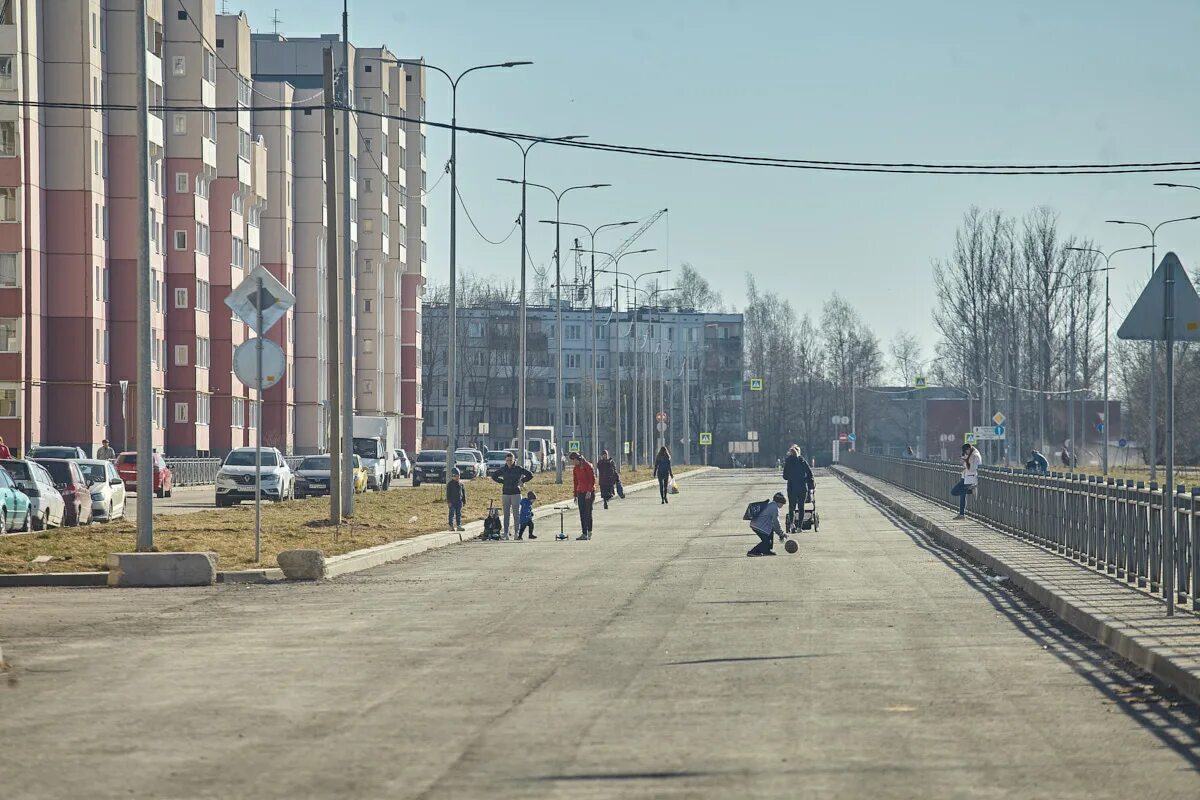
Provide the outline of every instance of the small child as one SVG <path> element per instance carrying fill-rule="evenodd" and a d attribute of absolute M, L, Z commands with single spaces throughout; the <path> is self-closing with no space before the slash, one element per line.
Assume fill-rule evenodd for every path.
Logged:
<path fill-rule="evenodd" d="M 787 498 L 783 493 L 777 492 L 771 502 L 766 503 L 751 522 L 751 530 L 760 537 L 760 542 L 746 554 L 750 556 L 770 556 L 775 554 L 772 548 L 774 534 L 778 535 L 781 541 L 786 538 L 779 521 L 780 510 L 787 505 Z"/>
<path fill-rule="evenodd" d="M 452 472 L 451 477 L 447 484 L 446 491 L 446 500 L 448 507 L 448 526 L 450 531 L 464 531 L 465 529 L 462 525 L 462 510 L 467 498 L 466 489 L 460 479 L 460 472 L 456 467 Z"/>
<path fill-rule="evenodd" d="M 497 540 L 501 539 L 502 523 L 499 514 L 499 509 L 494 506 L 489 505 L 488 513 L 484 520 L 484 526 L 483 540 Z"/>
<path fill-rule="evenodd" d="M 528 527 L 530 541 L 536 539 L 534 532 L 533 505 L 537 498 L 536 494 L 532 491 L 529 491 L 524 499 L 521 500 L 519 508 L 519 527 L 516 539 L 521 540 L 524 532 Z"/>

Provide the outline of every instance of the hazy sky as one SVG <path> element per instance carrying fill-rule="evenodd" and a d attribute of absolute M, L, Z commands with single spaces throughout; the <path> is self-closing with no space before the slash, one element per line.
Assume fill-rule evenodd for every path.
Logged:
<path fill-rule="evenodd" d="M 420 56 L 451 71 L 499 60 L 533 60 L 533 66 L 471 74 L 459 89 L 459 124 L 547 135 L 586 134 L 601 142 L 814 159 L 995 163 L 1200 160 L 1195 48 L 1200 38 L 1200 4 L 1192 0 L 1146 0 L 1140 3 L 1088 0 L 1008 0 L 998 3 L 933 0 L 835 2 L 800 0 L 610 0 L 600 3 L 540 0 L 438 0 L 416 3 L 351 0 L 351 40 L 362 47 L 385 43 L 403 56 Z M 834 290 L 850 299 L 885 342 L 904 327 L 933 344 L 931 259 L 948 254 L 957 220 L 971 203 L 1020 215 L 1040 204 L 1058 209 L 1064 230 L 1092 238 L 1106 249 L 1146 243 L 1144 230 L 1103 224 L 1109 216 L 1157 221 L 1200 213 L 1200 192 L 1153 188 L 1156 179 L 1200 184 L 1200 174 L 1076 177 L 972 177 L 833 174 L 665 161 L 633 156 L 557 150 L 543 144 L 530 156 L 530 180 L 557 186 L 606 181 L 614 188 L 573 193 L 564 202 L 563 218 L 591 224 L 644 217 L 658 208 L 670 207 L 669 217 L 638 243 L 660 252 L 623 261 L 628 269 L 692 263 L 735 305 L 743 304 L 746 273 L 791 301 L 798 311 L 815 313 Z M 485 235 L 497 240 L 509 232 L 519 210 L 519 189 L 496 182 L 495 177 L 519 176 L 520 156 L 512 144 L 461 134 L 459 181 L 465 203 Z M 244 6 L 255 31 L 271 30 L 271 14 L 279 7 L 281 33 L 298 36 L 340 30 L 340 2 L 247 0 Z M 501 247 L 485 244 L 460 214 L 459 268 L 516 279 L 519 255 L 516 235 Z M 442 282 L 448 270 L 448 178 L 430 196 L 429 277 Z M 1149 254 L 1134 252 L 1114 261 L 1114 326 L 1149 273 Z M 1200 260 L 1200 223 L 1183 223 L 1160 230 L 1159 245 L 1177 251 L 1190 271 Z M 428 118 L 449 121 L 449 93 L 444 80 L 431 73 Z M 429 131 L 430 185 L 448 158 L 448 134 Z M 547 262 L 554 246 L 552 226 L 530 226 L 533 259 Z M 531 190 L 530 220 L 554 216 L 550 195 Z M 600 245 L 615 246 L 623 234 L 607 232 Z"/>

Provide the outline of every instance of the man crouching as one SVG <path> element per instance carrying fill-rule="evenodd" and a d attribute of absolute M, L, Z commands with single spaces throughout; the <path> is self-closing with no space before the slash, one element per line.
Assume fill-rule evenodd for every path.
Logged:
<path fill-rule="evenodd" d="M 751 522 L 751 528 L 760 538 L 761 542 L 749 551 L 746 556 L 767 556 L 776 555 L 772 548 L 774 535 L 778 535 L 781 541 L 786 538 L 779 521 L 780 510 L 787 504 L 787 499 L 783 493 L 776 493 L 773 498 L 773 502 L 766 503 L 755 518 Z"/>

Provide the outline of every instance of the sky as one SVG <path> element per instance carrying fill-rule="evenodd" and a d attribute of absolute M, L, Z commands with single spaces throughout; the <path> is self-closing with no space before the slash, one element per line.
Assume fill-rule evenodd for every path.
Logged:
<path fill-rule="evenodd" d="M 984 164 L 1199 160 L 1198 70 L 1188 65 L 1200 36 L 1200 2 L 1186 1 L 1011 0 L 988 4 L 958 0 L 857 0 L 609 0 L 600 4 L 554 0 L 437 0 L 421 3 L 350 0 L 350 39 L 359 46 L 386 45 L 403 57 L 419 56 L 452 72 L 495 61 L 530 60 L 533 66 L 473 73 L 459 87 L 459 124 L 547 136 L 585 134 L 599 142 L 794 158 Z M 644 217 L 664 207 L 671 211 L 636 244 L 657 252 L 628 257 L 622 267 L 640 271 L 691 263 L 738 309 L 745 303 L 746 276 L 813 316 L 834 291 L 848 299 L 885 344 L 900 329 L 916 333 L 930 353 L 936 338 L 931 260 L 949 255 L 957 222 L 971 204 L 1020 216 L 1043 204 L 1058 210 L 1062 232 L 1089 238 L 1105 250 L 1148 243 L 1144 229 L 1104 224 L 1111 217 L 1155 222 L 1200 213 L 1200 191 L 1155 188 L 1155 180 L 1200 184 L 1200 174 L 1022 177 L 918 176 L 829 173 L 660 160 L 539 145 L 530 156 L 529 180 L 558 187 L 603 181 L 612 188 L 574 192 L 564 200 L 562 218 L 590 225 Z M 508 235 L 520 211 L 519 189 L 494 179 L 520 176 L 520 155 L 512 143 L 459 134 L 459 187 L 465 206 L 484 235 L 496 241 Z M 303 36 L 340 30 L 340 2 L 248 0 L 243 6 L 255 31 L 270 31 L 277 7 L 283 35 Z M 459 212 L 458 268 L 506 281 L 518 279 L 519 236 L 495 246 L 483 241 Z M 429 280 L 444 283 L 448 274 L 449 179 L 429 194 Z M 1113 330 L 1150 274 L 1148 252 L 1113 259 Z M 531 224 L 555 213 L 549 193 L 530 190 L 530 249 L 535 263 L 552 259 L 553 226 Z M 1200 264 L 1200 221 L 1163 227 L 1158 251 L 1176 250 L 1189 272 Z M 447 81 L 430 72 L 427 118 L 449 122 L 450 98 Z M 449 133 L 429 130 L 429 185 L 449 159 Z M 614 247 L 627 235 L 619 230 L 600 234 L 598 249 Z"/>

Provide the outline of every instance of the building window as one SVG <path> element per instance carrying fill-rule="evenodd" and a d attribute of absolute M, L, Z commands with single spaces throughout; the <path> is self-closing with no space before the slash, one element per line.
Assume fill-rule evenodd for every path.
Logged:
<path fill-rule="evenodd" d="M 240 269 L 244 267 L 244 240 L 238 237 L 232 237 L 231 262 L 232 266 Z"/>
<path fill-rule="evenodd" d="M 565 361 L 565 367 L 571 369 L 578 369 L 581 365 L 581 357 L 579 354 L 569 353 L 564 355 Z"/>
<path fill-rule="evenodd" d="M 183 367 L 188 365 L 188 345 L 176 345 L 174 348 L 174 362 L 175 366 Z"/>
<path fill-rule="evenodd" d="M 197 337 L 196 344 L 196 366 L 202 368 L 209 368 L 210 364 L 210 340 L 206 337 Z"/>
<path fill-rule="evenodd" d="M 174 230 L 174 248 L 178 251 L 185 251 L 188 249 L 187 236 L 187 232 L 184 230 Z"/>
<path fill-rule="evenodd" d="M 19 408 L 19 389 L 15 387 L 9 387 L 5 386 L 0 388 L 0 418 L 16 418 L 20 417 Z"/>
<path fill-rule="evenodd" d="M 205 48 L 203 52 L 203 79 L 211 83 L 215 83 L 216 79 L 216 62 L 214 53 Z"/>
<path fill-rule="evenodd" d="M 427 261 L 427 247 L 426 242 L 422 241 L 421 244 L 421 260 L 423 263 Z"/>
<path fill-rule="evenodd" d="M 210 293 L 210 284 L 207 280 L 198 279 L 196 293 L 196 306 L 197 310 L 205 311 L 209 311 Z"/>
<path fill-rule="evenodd" d="M 20 319 L 15 318 L 0 319 L 0 352 L 7 353 L 16 353 L 20 352 Z"/>
<path fill-rule="evenodd" d="M 363 229 L 365 233 L 372 233 L 374 230 L 374 222 L 372 218 L 368 217 L 363 220 Z"/>
<path fill-rule="evenodd" d="M 196 244 L 197 252 L 206 255 L 210 254 L 210 231 L 209 226 L 203 223 L 197 223 L 197 242 Z"/>
<path fill-rule="evenodd" d="M 0 288 L 15 288 L 20 286 L 20 263 L 17 253 L 0 253 Z"/>
<path fill-rule="evenodd" d="M 582 336 L 582 325 L 570 324 L 565 326 L 565 339 L 570 340 L 579 340 Z"/>
<path fill-rule="evenodd" d="M 176 193 L 181 193 L 186 194 L 189 190 L 189 175 L 185 172 L 177 172 L 175 175 L 175 189 Z"/>
<path fill-rule="evenodd" d="M 185 113 L 174 113 L 172 116 L 172 130 L 175 135 L 184 135 L 187 131 L 187 118 Z"/>
<path fill-rule="evenodd" d="M 188 308 L 188 288 L 174 288 L 174 307 L 177 309 L 184 309 Z"/>
<path fill-rule="evenodd" d="M 374 352 L 374 343 L 372 339 L 363 339 L 363 354 L 370 354 Z"/>
<path fill-rule="evenodd" d="M 205 128 L 205 137 L 214 142 L 216 141 L 217 122 L 215 110 L 204 112 Z"/>
<path fill-rule="evenodd" d="M 250 161 L 251 141 L 250 135 L 246 130 L 239 128 L 239 157 L 244 160 Z"/>
<path fill-rule="evenodd" d="M 372 313 L 372 303 L 371 299 L 367 298 L 368 299 L 364 299 L 364 313 L 368 314 Z"/>
<path fill-rule="evenodd" d="M 174 56 L 172 60 L 172 71 L 174 76 L 181 77 L 186 75 L 186 56 Z"/>
<path fill-rule="evenodd" d="M 0 222 L 15 222 L 19 221 L 18 189 L 13 187 L 4 187 L 0 189 Z"/>
<path fill-rule="evenodd" d="M 197 394 L 196 401 L 197 406 L 196 423 L 206 425 L 210 424 L 210 407 L 211 399 L 209 395 L 205 394 Z"/>
<path fill-rule="evenodd" d="M 15 78 L 14 74 L 15 64 L 15 56 L 8 54 L 0 55 L 0 90 L 10 90 L 15 88 Z"/>
<path fill-rule="evenodd" d="M 189 422 L 189 407 L 187 402 L 175 402 L 175 409 L 174 422 L 185 424 Z"/>
<path fill-rule="evenodd" d="M 245 416 L 244 399 L 234 397 L 232 400 L 231 408 L 232 426 L 236 428 L 245 426 Z"/>
<path fill-rule="evenodd" d="M 5 25 L 11 25 L 15 24 L 13 10 L 15 3 L 11 2 L 0 3 L 0 24 Z"/>
<path fill-rule="evenodd" d="M 17 133 L 16 122 L 12 120 L 0 121 L 0 157 L 12 157 L 16 156 L 16 141 Z"/>

